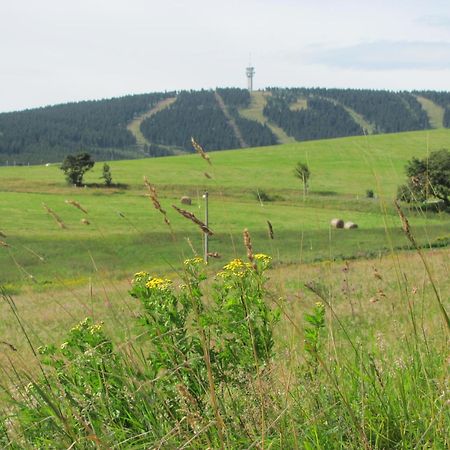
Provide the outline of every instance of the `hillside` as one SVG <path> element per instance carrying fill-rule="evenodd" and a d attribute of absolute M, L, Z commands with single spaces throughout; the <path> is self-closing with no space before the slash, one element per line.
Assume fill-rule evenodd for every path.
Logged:
<path fill-rule="evenodd" d="M 194 136 L 208 151 L 271 145 L 290 142 L 368 134 L 388 133 L 444 127 L 450 127 L 450 93 L 429 91 L 399 92 L 346 89 L 300 88 L 272 88 L 250 94 L 246 89 L 227 88 L 214 91 L 191 91 L 144 94 L 105 100 L 79 102 L 9 113 L 0 114 L 0 165 L 37 164 L 60 161 L 69 153 L 88 150 L 97 160 L 116 160 L 168 155 L 193 152 L 189 139 Z"/>
<path fill-rule="evenodd" d="M 110 163 L 113 181 L 121 186 L 106 188 L 98 185 L 103 165 L 98 163 L 85 177 L 86 189 L 68 187 L 58 166 L 0 167 L 0 192 L 2 199 L 0 230 L 6 237 L 0 237 L 9 247 L 0 247 L 0 270 L 3 282 L 17 287 L 23 283 L 38 288 L 64 281 L 70 284 L 84 283 L 89 277 L 105 271 L 121 277 L 151 265 L 152 270 L 168 270 L 185 256 L 192 254 L 191 245 L 201 254 L 202 238 L 198 228 L 175 211 L 172 204 L 187 209 L 202 220 L 204 216 L 203 191 L 209 190 L 210 227 L 215 232 L 210 242 L 211 251 L 220 253 L 222 259 L 211 264 L 219 266 L 223 261 L 239 255 L 243 228 L 251 230 L 255 251 L 273 254 L 281 265 L 294 262 L 379 255 L 393 246 L 402 248 L 408 244 L 401 232 L 399 219 L 392 203 L 398 185 L 405 182 L 404 166 L 413 156 L 420 157 L 449 143 L 450 130 L 442 129 L 432 131 L 352 137 L 210 153 L 212 167 L 197 155 L 122 161 Z M 436 245 L 448 238 L 449 215 L 410 211 L 410 221 L 419 243 Z M 310 192 L 305 201 L 301 193 L 301 185 L 292 172 L 298 161 L 307 161 L 311 171 Z M 162 207 L 167 213 L 172 227 L 166 225 L 160 212 L 154 209 L 143 183 L 144 175 L 156 187 Z M 334 216 L 356 222 L 360 228 L 349 232 L 330 231 L 329 223 Z M 67 227 L 62 229 L 43 205 L 51 209 Z M 193 206 L 179 205 L 182 195 L 191 196 Z M 87 210 L 87 215 L 66 201 L 78 201 Z M 273 225 L 275 240 L 268 239 L 267 220 Z M 375 191 L 375 198 L 365 198 L 368 189 Z"/>

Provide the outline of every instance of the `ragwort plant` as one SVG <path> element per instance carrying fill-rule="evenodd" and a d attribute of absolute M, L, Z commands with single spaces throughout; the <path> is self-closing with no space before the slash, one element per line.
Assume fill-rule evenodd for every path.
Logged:
<path fill-rule="evenodd" d="M 182 286 L 174 287 L 173 281 L 141 272 L 134 275 L 130 294 L 140 302 L 142 307 L 139 319 L 140 336 L 130 347 L 117 349 L 105 333 L 102 324 L 87 318 L 71 329 L 61 346 L 52 345 L 41 346 L 37 351 L 42 371 L 37 378 L 25 373 L 20 379 L 15 394 L 11 393 L 12 408 L 0 430 L 1 443 L 12 441 L 9 448 L 106 448 L 112 446 L 119 448 L 177 447 L 195 439 L 197 446 L 214 448 L 249 445 L 260 436 L 264 405 L 260 398 L 266 394 L 255 388 L 262 376 L 267 377 L 273 354 L 273 330 L 280 314 L 266 303 L 265 272 L 271 262 L 267 255 L 255 255 L 253 265 L 237 259 L 227 263 L 208 289 L 206 267 L 202 257 L 186 260 Z"/>

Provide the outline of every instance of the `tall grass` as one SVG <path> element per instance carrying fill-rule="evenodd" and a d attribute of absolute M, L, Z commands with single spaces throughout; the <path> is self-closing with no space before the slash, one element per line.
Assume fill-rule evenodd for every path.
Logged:
<path fill-rule="evenodd" d="M 13 300 L 6 292 L 1 293 L 29 345 L 31 357 L 35 359 L 34 370 L 20 364 L 12 348 L 5 348 L 9 363 L 3 365 L 2 389 L 4 394 L 0 439 L 4 448 L 353 448 L 447 448 L 448 410 L 446 359 L 447 329 L 436 304 L 432 302 L 432 285 L 416 259 L 408 256 L 413 275 L 422 274 L 422 286 L 410 284 L 406 267 L 398 288 L 392 277 L 393 263 L 378 269 L 367 292 L 351 282 L 352 266 L 342 279 L 344 290 L 336 289 L 335 279 L 316 281 L 313 273 L 305 274 L 311 281 L 299 291 L 302 296 L 300 302 L 281 297 L 277 282 L 285 285 L 283 275 L 240 260 L 232 261 L 213 281 L 200 259 L 189 261 L 183 275 L 184 287 L 172 287 L 168 280 L 142 273 L 136 275 L 131 293 L 141 305 L 130 335 L 124 340 L 112 339 L 101 324 L 88 318 L 72 328 L 61 342 L 36 348 Z M 320 267 L 315 277 L 336 267 Z M 351 309 L 344 299 L 350 295 L 355 303 Z M 368 298 L 368 292 L 375 292 L 379 299 Z M 368 275 L 367 267 L 355 276 Z M 445 254 L 440 261 L 445 272 Z M 448 292 L 448 282 L 441 287 Z M 269 283 L 267 275 L 275 277 Z"/>
<path fill-rule="evenodd" d="M 207 265 L 197 256 L 187 259 L 181 270 L 174 262 L 169 274 L 138 272 L 130 283 L 118 283 L 107 272 L 84 288 L 35 295 L 30 305 L 23 294 L 17 298 L 3 287 L 0 292 L 5 323 L 0 340 L 0 447 L 14 449 L 30 448 L 113 449 L 185 448 L 414 449 L 444 449 L 450 446 L 448 403 L 448 301 L 450 289 L 448 249 L 426 251 L 416 244 L 415 252 L 397 253 L 393 242 L 388 254 L 372 259 L 289 265 L 280 264 L 277 230 L 268 222 L 273 259 L 258 252 L 257 242 L 246 229 L 243 236 L 230 242 L 236 257 L 217 271 L 217 264 Z M 399 220 L 410 242 L 415 243 L 413 231 L 406 226 L 403 211 Z M 67 316 L 53 317 L 56 306 Z M 162 208 L 153 190 L 153 206 Z"/>

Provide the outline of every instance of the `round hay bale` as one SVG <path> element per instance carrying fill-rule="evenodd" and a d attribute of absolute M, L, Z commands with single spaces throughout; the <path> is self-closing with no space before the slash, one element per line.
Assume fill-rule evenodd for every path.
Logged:
<path fill-rule="evenodd" d="M 358 228 L 358 225 L 350 221 L 346 222 L 345 221 L 344 228 L 345 229 L 354 229 Z"/>
<path fill-rule="evenodd" d="M 182 196 L 180 202 L 181 200 L 181 204 L 190 205 L 192 204 L 192 201 L 190 197 L 186 196 Z"/>
<path fill-rule="evenodd" d="M 331 227 L 336 228 L 343 228 L 344 226 L 344 221 L 341 219 L 335 218 L 333 219 L 332 219 L 330 223 Z"/>

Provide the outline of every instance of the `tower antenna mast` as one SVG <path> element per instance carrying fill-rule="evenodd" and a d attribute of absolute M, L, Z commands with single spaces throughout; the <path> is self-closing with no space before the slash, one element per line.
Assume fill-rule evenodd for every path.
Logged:
<path fill-rule="evenodd" d="M 246 69 L 246 73 L 248 82 L 248 88 L 249 92 L 252 92 L 253 90 L 253 77 L 255 73 L 255 70 L 251 63 L 251 57 L 249 58 L 250 60 L 249 65 Z"/>

